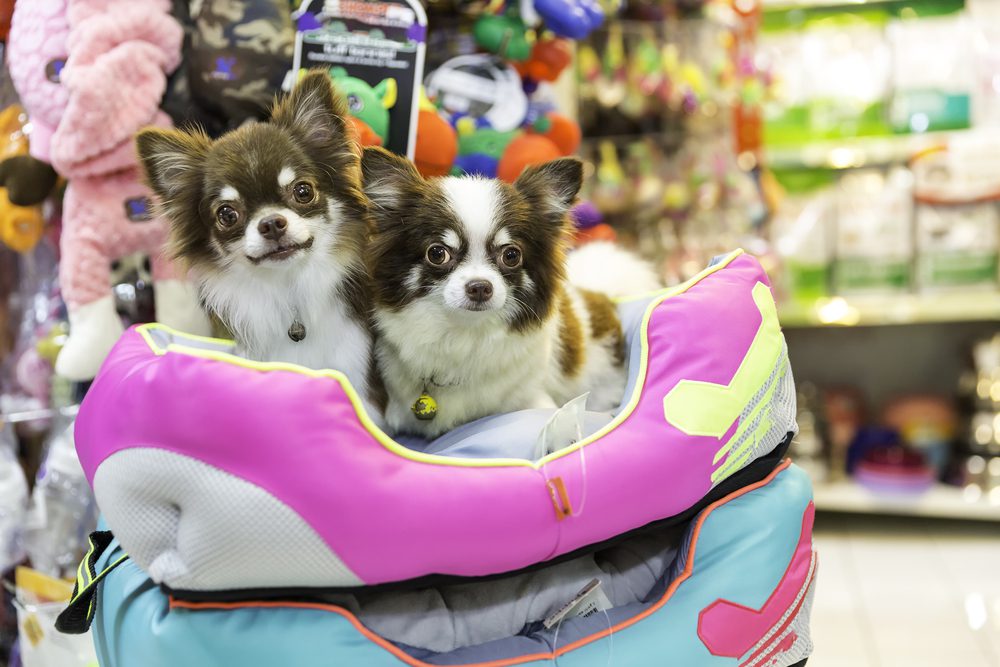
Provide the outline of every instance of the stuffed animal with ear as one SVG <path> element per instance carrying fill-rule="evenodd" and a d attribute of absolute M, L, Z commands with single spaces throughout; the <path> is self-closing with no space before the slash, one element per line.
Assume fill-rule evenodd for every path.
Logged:
<path fill-rule="evenodd" d="M 329 75 L 346 98 L 351 115 L 366 124 L 381 141 L 381 145 L 385 145 L 389 138 L 389 110 L 395 105 L 397 98 L 397 83 L 395 79 L 389 78 L 383 80 L 373 87 L 361 79 L 347 75 L 343 68 L 335 67 L 330 70 Z"/>
<path fill-rule="evenodd" d="M 146 125 L 169 125 L 169 119 L 159 108 L 169 73 L 178 66 L 183 35 L 181 27 L 171 16 L 171 0 L 32 0 L 16 4 L 8 47 L 11 76 L 32 121 L 31 150 L 34 158 L 50 163 L 68 182 L 64 198 L 59 279 L 71 332 L 57 360 L 56 372 L 72 380 L 92 379 L 123 329 L 111 291 L 111 262 L 139 251 L 151 257 L 158 320 L 189 332 L 209 332 L 209 325 L 191 286 L 182 281 L 163 252 L 167 225 L 153 215 L 150 192 L 140 180 L 133 142 L 134 133 Z"/>

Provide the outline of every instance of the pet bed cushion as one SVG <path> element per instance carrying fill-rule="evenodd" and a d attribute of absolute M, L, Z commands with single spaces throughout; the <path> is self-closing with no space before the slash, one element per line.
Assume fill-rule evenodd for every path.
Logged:
<path fill-rule="evenodd" d="M 549 630 L 534 622 L 502 638 L 445 652 L 421 649 L 388 640 L 381 632 L 387 618 L 359 617 L 347 606 L 314 600 L 245 601 L 241 603 L 184 601 L 163 591 L 133 561 L 127 561 L 104 578 L 92 631 L 102 667 L 144 667 L 238 665 L 242 667 L 358 665 L 381 667 L 451 665 L 483 667 L 559 665 L 563 667 L 657 667 L 667 664 L 689 667 L 790 667 L 810 654 L 809 618 L 817 561 L 811 545 L 813 510 L 807 474 L 785 461 L 762 480 L 724 495 L 689 522 L 665 531 L 657 529 L 594 554 L 595 561 L 623 554 L 633 544 L 643 559 L 653 554 L 647 574 L 633 581 L 647 590 L 637 591 L 637 599 L 585 617 L 568 617 Z M 397 632 L 408 618 L 411 628 L 401 628 L 420 640 L 420 634 L 450 638 L 453 630 L 440 615 L 423 624 L 422 609 L 401 610 Z M 487 618 L 489 610 L 473 607 L 451 612 L 457 622 L 511 626 L 511 617 Z M 121 546 L 113 543 L 96 564 L 100 572 L 123 556 Z M 384 600 L 399 607 L 404 599 L 429 593 L 424 590 L 384 595 Z M 538 592 L 521 591 L 510 599 L 517 600 Z M 511 584 L 524 576 L 519 574 L 498 581 Z M 296 558 L 289 547 L 286 559 Z"/>
<path fill-rule="evenodd" d="M 108 523 L 129 555 L 155 582 L 184 593 L 261 589 L 339 588 L 405 581 L 437 574 L 471 578 L 514 571 L 572 553 L 701 506 L 708 494 L 733 474 L 778 447 L 795 428 L 794 386 L 767 278 L 756 260 L 737 251 L 681 287 L 619 305 L 628 335 L 629 388 L 616 415 L 587 414 L 590 433 L 579 442 L 533 461 L 537 432 L 552 413 L 532 411 L 482 420 L 429 443 L 400 444 L 382 433 L 364 413 L 355 392 L 342 374 L 283 364 L 255 363 L 233 356 L 228 342 L 186 336 L 154 324 L 132 329 L 118 342 L 86 396 L 76 424 L 77 450 Z M 295 567 L 284 566 L 294 552 Z"/>

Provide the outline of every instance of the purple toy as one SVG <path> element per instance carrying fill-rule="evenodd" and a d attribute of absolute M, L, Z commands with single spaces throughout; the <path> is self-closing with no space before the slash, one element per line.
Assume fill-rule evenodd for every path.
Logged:
<path fill-rule="evenodd" d="M 603 216 L 597 207 L 591 201 L 582 201 L 572 209 L 571 214 L 574 224 L 577 229 L 589 229 L 602 223 L 604 220 Z"/>

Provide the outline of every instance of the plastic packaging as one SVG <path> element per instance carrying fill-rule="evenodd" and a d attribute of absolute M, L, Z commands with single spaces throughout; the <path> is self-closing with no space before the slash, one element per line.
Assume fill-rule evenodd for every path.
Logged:
<path fill-rule="evenodd" d="M 22 532 L 26 515 L 28 495 L 28 486 L 22 469 L 17 459 L 15 451 L 15 443 L 12 425 L 4 425 L 0 424 L 0 573 L 5 572 L 22 560 L 24 556 L 22 537 Z"/>
<path fill-rule="evenodd" d="M 96 527 L 96 504 L 75 450 L 72 423 L 66 429 L 56 432 L 50 443 L 32 495 L 25 545 L 34 568 L 40 572 L 55 577 L 72 576 L 86 548 L 88 534 Z"/>
<path fill-rule="evenodd" d="M 889 25 L 888 34 L 893 53 L 892 64 L 894 90 L 889 112 L 890 123 L 894 132 L 903 134 L 964 129 L 970 127 L 972 96 L 976 75 L 973 46 L 969 21 L 963 13 L 947 16 L 895 21 Z"/>
<path fill-rule="evenodd" d="M 912 174 L 906 169 L 898 168 L 886 173 L 879 170 L 859 170 L 844 176 L 839 182 L 837 196 L 837 228 L 834 273 L 834 285 L 837 293 L 892 293 L 906 290 L 910 287 L 913 252 L 912 225 L 913 209 Z"/>
<path fill-rule="evenodd" d="M 26 567 L 19 567 L 15 573 L 17 614 L 20 649 L 20 662 L 10 665 L 19 664 L 23 667 L 98 667 L 94 643 L 90 633 L 75 635 L 64 634 L 56 630 L 55 621 L 58 615 L 65 607 L 72 593 L 72 583 L 63 580 L 51 578 Z"/>

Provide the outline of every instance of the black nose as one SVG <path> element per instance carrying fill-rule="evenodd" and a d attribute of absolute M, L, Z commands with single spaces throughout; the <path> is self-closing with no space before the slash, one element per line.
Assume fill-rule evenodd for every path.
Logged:
<path fill-rule="evenodd" d="M 278 241 L 284 234 L 287 228 L 287 221 L 283 216 L 277 215 L 271 215 L 261 220 L 258 224 L 257 229 L 263 238 L 273 241 Z"/>
<path fill-rule="evenodd" d="M 483 280 L 475 280 L 467 283 L 465 287 L 465 291 L 469 299 L 474 302 L 480 303 L 488 301 L 493 296 L 493 286 L 489 281 Z"/>

